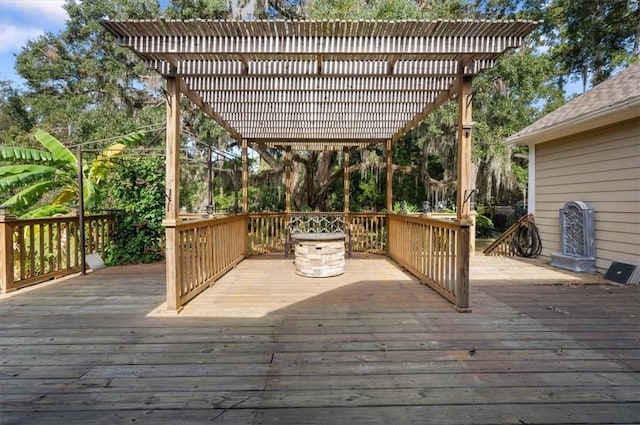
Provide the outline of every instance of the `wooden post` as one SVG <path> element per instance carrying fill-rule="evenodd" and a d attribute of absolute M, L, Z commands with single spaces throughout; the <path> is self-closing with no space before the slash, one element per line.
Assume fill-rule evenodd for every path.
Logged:
<path fill-rule="evenodd" d="M 344 207 L 345 221 L 347 221 L 347 218 L 350 211 L 350 174 L 349 170 L 350 160 L 350 155 L 347 147 L 343 148 L 343 169 L 344 191 Z"/>
<path fill-rule="evenodd" d="M 242 139 L 241 143 L 242 151 L 242 211 L 246 213 L 249 209 L 248 192 L 248 144 L 246 139 Z"/>
<path fill-rule="evenodd" d="M 210 215 L 212 214 L 214 209 L 213 200 L 213 178 L 212 149 L 211 145 L 208 146 L 207 167 L 207 187 L 208 201 L 206 209 L 207 214 Z"/>
<path fill-rule="evenodd" d="M 7 207 L 0 206 L 0 293 L 4 294 L 15 289 L 14 286 L 14 262 L 13 239 L 13 227 L 11 222 L 17 220 L 14 216 L 10 214 L 10 209 Z"/>
<path fill-rule="evenodd" d="M 84 217 L 85 213 L 84 206 L 84 193 L 83 172 L 82 149 L 81 145 L 78 145 L 77 150 L 77 156 L 78 176 L 77 176 L 79 192 L 78 209 L 78 219 L 79 241 L 80 265 L 80 271 L 82 275 L 86 275 L 86 263 L 85 228 Z"/>
<path fill-rule="evenodd" d="M 471 312 L 469 305 L 469 260 L 470 222 L 462 222 L 457 233 L 457 238 L 456 253 L 457 259 L 456 263 L 457 267 L 455 287 L 455 309 L 459 312 Z"/>
<path fill-rule="evenodd" d="M 471 174 L 472 124 L 472 76 L 460 76 L 460 89 L 458 95 L 458 135 L 457 158 L 457 220 L 467 220 L 470 218 L 471 190 L 470 178 Z"/>
<path fill-rule="evenodd" d="M 167 77 L 166 82 L 167 89 L 166 144 L 166 217 L 163 223 L 166 233 L 166 278 L 167 300 L 167 310 L 177 313 L 181 307 L 180 299 L 181 293 L 180 249 L 178 231 L 176 227 L 179 222 L 179 186 L 180 172 L 179 168 L 180 138 L 180 86 L 177 77 Z"/>
<path fill-rule="evenodd" d="M 388 213 L 393 212 L 393 190 L 392 186 L 393 178 L 392 145 L 392 140 L 390 139 L 386 141 L 386 199 L 386 208 Z"/>
<path fill-rule="evenodd" d="M 292 193 L 291 180 L 292 151 L 290 145 L 285 148 L 285 157 L 284 161 L 285 171 L 285 212 L 288 216 L 291 212 L 291 197 Z M 287 224 L 289 221 L 287 216 L 287 218 Z"/>
<path fill-rule="evenodd" d="M 460 228 L 458 235 L 456 258 L 457 270 L 457 278 L 455 283 L 456 299 L 455 307 L 458 312 L 469 312 L 469 271 L 471 211 L 470 207 L 472 194 L 470 180 L 471 173 L 472 125 L 472 77 L 459 74 L 460 86 L 458 97 L 458 135 L 457 158 L 457 202 L 456 215 Z"/>

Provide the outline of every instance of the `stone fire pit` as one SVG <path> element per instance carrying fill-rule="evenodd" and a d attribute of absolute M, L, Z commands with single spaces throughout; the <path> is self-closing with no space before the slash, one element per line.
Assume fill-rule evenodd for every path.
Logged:
<path fill-rule="evenodd" d="M 293 241 L 295 257 L 294 263 L 295 267 L 295 272 L 299 275 L 307 277 L 327 277 L 340 275 L 344 272 L 345 262 L 345 233 L 337 232 L 332 233 L 296 233 L 291 236 Z"/>

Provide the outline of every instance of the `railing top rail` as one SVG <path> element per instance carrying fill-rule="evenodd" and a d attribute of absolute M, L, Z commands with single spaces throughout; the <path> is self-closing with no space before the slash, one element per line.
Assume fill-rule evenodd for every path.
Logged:
<path fill-rule="evenodd" d="M 464 227 L 469 227 L 471 224 L 471 222 L 463 221 L 456 221 L 434 218 L 428 217 L 421 215 L 411 215 L 405 214 L 389 213 L 389 218 L 420 224 L 427 224 L 436 226 L 442 228 L 457 230 Z"/>
<path fill-rule="evenodd" d="M 292 211 L 288 213 L 283 211 L 276 212 L 272 211 L 265 211 L 263 212 L 250 212 L 249 215 L 250 217 L 273 216 L 293 215 L 304 216 L 343 216 L 346 214 L 344 212 L 320 212 L 316 211 L 312 212 L 304 211 Z M 347 214 L 349 216 L 386 216 L 386 212 L 358 211 L 349 211 Z"/>
<path fill-rule="evenodd" d="M 11 226 L 23 226 L 43 224 L 51 224 L 67 222 L 78 222 L 78 215 L 72 215 L 74 216 L 68 215 L 70 216 L 47 217 L 39 218 L 27 218 L 25 219 L 21 218 L 11 219 Z M 102 214 L 98 215 L 84 215 L 85 220 L 109 219 L 115 216 L 111 214 Z"/>
<path fill-rule="evenodd" d="M 284 216 L 288 213 L 284 212 L 276 212 L 270 211 L 268 212 L 251 212 L 249 213 L 249 217 L 255 218 L 256 217 L 267 217 Z"/>
<path fill-rule="evenodd" d="M 213 224 L 217 225 L 245 219 L 248 217 L 248 213 L 240 213 L 226 216 L 206 218 L 198 220 L 190 220 L 177 223 L 175 227 L 180 231 L 188 230 Z"/>

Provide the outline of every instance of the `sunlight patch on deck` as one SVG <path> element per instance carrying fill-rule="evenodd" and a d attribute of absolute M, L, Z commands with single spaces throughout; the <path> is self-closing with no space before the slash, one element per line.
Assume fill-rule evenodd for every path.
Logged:
<path fill-rule="evenodd" d="M 272 256 L 252 257 L 243 261 L 233 270 L 225 275 L 212 286 L 186 304 L 179 314 L 180 317 L 261 317 L 322 296 L 325 303 L 327 294 L 343 289 L 342 294 L 352 285 L 358 286 L 364 282 L 375 282 L 381 285 L 415 283 L 415 279 L 405 273 L 394 263 L 384 256 L 370 255 L 347 260 L 345 273 L 339 276 L 320 278 L 310 278 L 297 275 L 294 270 L 293 259 L 280 256 Z M 167 311 L 164 303 L 151 312 L 148 316 L 161 316 L 176 315 Z"/>
<path fill-rule="evenodd" d="M 576 273 L 556 268 L 549 265 L 547 260 L 540 258 L 507 257 L 491 256 L 472 256 L 470 260 L 470 285 L 497 284 L 560 284 L 564 285 L 571 284 L 601 284 L 605 282 L 601 274 L 593 273 Z"/>

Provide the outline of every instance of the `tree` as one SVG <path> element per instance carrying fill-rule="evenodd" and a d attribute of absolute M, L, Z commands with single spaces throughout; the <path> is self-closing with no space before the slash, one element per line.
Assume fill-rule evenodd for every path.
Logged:
<path fill-rule="evenodd" d="M 16 71 L 28 82 L 23 98 L 32 120 L 40 126 L 49 129 L 56 137 L 68 139 L 72 144 L 95 138 L 93 120 L 87 120 L 85 116 L 102 117 L 111 117 L 112 133 L 121 134 L 140 126 L 135 115 L 145 107 L 155 104 L 162 100 L 159 90 L 161 78 L 151 74 L 129 50 L 116 46 L 111 36 L 105 32 L 99 24 L 100 20 L 106 18 L 150 18 L 159 15 L 158 0 L 142 0 L 133 2 L 126 0 L 98 0 L 90 2 L 79 2 L 68 0 L 65 5 L 69 17 L 66 28 L 59 34 L 47 33 L 29 42 L 16 57 Z"/>
<path fill-rule="evenodd" d="M 31 130 L 35 123 L 28 110 L 21 93 L 12 87 L 8 81 L 0 81 L 0 140 L 10 140 L 22 134 Z"/>
<path fill-rule="evenodd" d="M 640 40 L 640 3 L 636 1 L 606 0 L 586 3 L 570 0 L 555 0 L 547 5 L 547 1 L 538 0 L 534 4 L 533 11 L 537 8 L 542 11 L 545 22 L 543 29 L 546 38 L 551 47 L 550 51 L 552 58 L 558 65 L 557 72 L 573 81 L 582 80 L 584 91 L 588 83 L 595 85 L 609 78 L 615 71 L 625 67 L 630 63 L 637 60 Z"/>

